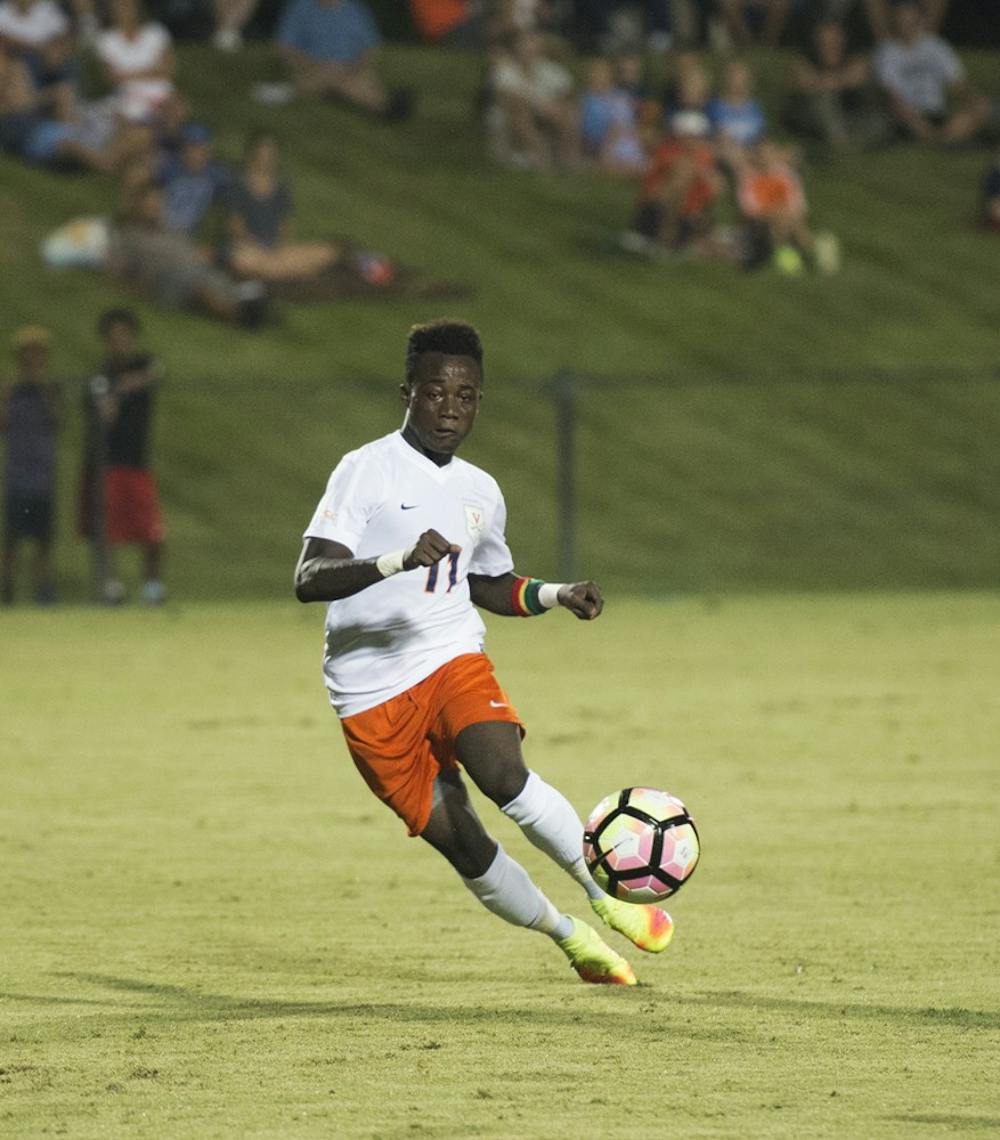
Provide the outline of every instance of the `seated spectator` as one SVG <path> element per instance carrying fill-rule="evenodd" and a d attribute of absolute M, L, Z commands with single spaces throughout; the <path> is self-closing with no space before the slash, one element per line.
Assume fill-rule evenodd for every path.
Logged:
<path fill-rule="evenodd" d="M 753 97 L 753 75 L 748 65 L 740 60 L 732 60 L 725 66 L 722 93 L 709 101 L 707 112 L 714 134 L 744 147 L 753 146 L 767 131 L 767 121 L 764 111 L 759 101 Z"/>
<path fill-rule="evenodd" d="M 892 29 L 892 9 L 894 0 L 862 0 L 870 31 L 877 42 L 889 37 Z M 935 35 L 939 32 L 943 24 L 949 4 L 949 0 L 921 0 L 921 5 L 927 30 Z M 825 14 L 831 19 L 841 23 L 846 12 L 842 10 L 851 8 L 858 0 L 827 0 L 827 7 L 834 9 Z"/>
<path fill-rule="evenodd" d="M 281 19 L 277 35 L 280 54 L 290 69 L 296 86 L 302 94 L 341 99 L 351 106 L 388 121 L 403 119 L 412 112 L 412 93 L 407 88 L 389 92 L 378 75 L 376 54 L 381 38 L 370 10 L 361 0 L 289 0 Z"/>
<path fill-rule="evenodd" d="M 257 8 L 258 0 L 214 0 L 215 30 L 212 43 L 218 50 L 229 53 L 236 52 L 242 47 L 244 30 Z"/>
<path fill-rule="evenodd" d="M 482 46 L 486 37 L 486 26 L 484 7 L 473 0 L 408 0 L 412 19 L 422 39 L 427 42 L 455 48 L 476 49 Z"/>
<path fill-rule="evenodd" d="M 315 277 L 332 267 L 341 255 L 338 244 L 326 241 L 298 242 L 289 240 L 289 226 L 292 208 L 291 193 L 280 171 L 280 159 L 276 141 L 271 135 L 261 134 L 252 138 L 247 145 L 243 172 L 230 189 L 227 202 L 228 262 L 237 276 L 255 278 L 269 283 Z"/>
<path fill-rule="evenodd" d="M 521 32 L 532 33 L 545 33 L 555 29 L 557 22 L 556 13 L 548 0 L 494 0 L 491 33 L 493 40 L 508 40 Z"/>
<path fill-rule="evenodd" d="M 888 93 L 893 114 L 899 127 L 906 136 L 922 142 L 956 143 L 972 138 L 987 121 L 991 113 L 989 101 L 977 93 L 967 81 L 962 63 L 953 49 L 944 40 L 927 32 L 921 7 L 912 0 L 903 0 L 894 7 L 892 15 L 894 35 L 880 44 L 875 55 L 875 69 L 878 80 Z"/>
<path fill-rule="evenodd" d="M 95 45 L 96 53 L 104 69 L 106 78 L 116 95 L 120 111 L 127 120 L 134 122 L 154 122 L 163 105 L 173 95 L 174 55 L 170 33 L 161 23 L 143 22 L 138 0 L 109 0 L 111 27 L 98 35 Z"/>
<path fill-rule="evenodd" d="M 807 204 L 803 186 L 795 167 L 795 156 L 793 151 L 765 137 L 749 153 L 732 146 L 725 157 L 736 173 L 738 206 L 748 226 L 747 268 L 755 268 L 770 262 L 783 273 L 797 274 L 808 264 L 825 273 L 834 273 L 839 266 L 839 245 L 833 235 L 814 236 L 807 222 Z"/>
<path fill-rule="evenodd" d="M 65 12 L 54 0 L 3 0 L 0 4 L 0 42 L 26 63 L 36 86 L 41 88 L 67 80 L 75 75 L 70 24 Z"/>
<path fill-rule="evenodd" d="M 193 236 L 210 210 L 223 202 L 231 178 L 225 166 L 213 157 L 212 136 L 208 127 L 200 123 L 188 123 L 182 130 L 183 143 L 179 152 L 167 154 L 161 163 L 158 180 L 164 189 L 164 217 L 168 228 Z"/>
<path fill-rule="evenodd" d="M 266 295 L 258 282 L 238 282 L 212 265 L 186 235 L 170 230 L 165 223 L 163 191 L 150 182 L 131 188 L 122 216 L 112 235 L 108 269 L 113 276 L 149 295 L 154 301 L 166 307 L 189 309 L 252 329 L 262 323 L 266 313 Z"/>
<path fill-rule="evenodd" d="M 714 219 L 714 208 L 723 193 L 725 182 L 717 166 L 714 150 L 708 136 L 707 120 L 699 119 L 696 112 L 677 112 L 671 124 L 671 133 L 655 150 L 642 183 L 634 230 L 642 238 L 676 251 L 696 244 L 709 237 Z"/>
<path fill-rule="evenodd" d="M 1000 232 L 1000 152 L 998 152 L 984 182 L 981 215 L 982 224 L 989 229 Z"/>
<path fill-rule="evenodd" d="M 514 35 L 496 57 L 491 72 L 491 83 L 496 99 L 492 117 L 495 151 L 502 161 L 526 169 L 549 169 L 555 163 L 563 168 L 572 169 L 579 165 L 580 141 L 577 110 L 573 97 L 573 78 L 565 67 L 543 54 L 542 44 L 537 35 L 523 32 Z"/>
<path fill-rule="evenodd" d="M 696 52 L 686 52 L 678 55 L 674 79 L 668 84 L 664 98 L 666 115 L 674 130 L 678 121 L 687 122 L 683 129 L 688 136 L 708 136 L 711 131 L 711 123 L 708 114 L 708 107 L 710 95 L 710 85 L 708 76 Z M 684 120 L 678 120 L 678 116 L 684 116 Z"/>
<path fill-rule="evenodd" d="M 25 63 L 14 57 L 0 44 L 0 147 L 32 163 L 53 169 L 68 170 L 85 167 L 102 172 L 111 172 L 121 167 L 150 145 L 150 137 L 144 129 L 126 123 L 103 103 L 87 104 L 78 102 L 72 89 L 66 89 L 56 108 L 47 107 L 34 84 Z"/>
<path fill-rule="evenodd" d="M 831 148 L 842 150 L 867 147 L 886 141 L 890 125 L 886 115 L 873 103 L 869 86 L 871 73 L 868 61 L 862 54 L 848 54 L 846 36 L 840 24 L 823 21 L 814 30 L 812 50 L 796 58 L 793 64 L 793 80 L 796 89 L 789 101 L 786 122 L 793 131 L 818 140 Z"/>
<path fill-rule="evenodd" d="M 29 325 L 16 332 L 12 344 L 17 370 L 13 382 L 0 388 L 0 436 L 5 443 L 4 502 L 0 564 L 0 604 L 7 606 L 14 603 L 18 552 L 26 539 L 36 543 L 32 574 L 35 602 L 47 605 L 55 600 L 51 555 L 54 533 L 54 503 L 56 491 L 56 440 L 60 414 L 60 390 L 48 375 L 50 335 L 46 329 Z"/>
<path fill-rule="evenodd" d="M 730 39 L 736 44 L 742 46 L 757 38 L 772 46 L 778 45 L 784 31 L 792 5 L 792 0 L 717 0 Z"/>
<path fill-rule="evenodd" d="M 597 59 L 590 65 L 587 86 L 581 97 L 580 113 L 581 135 L 585 153 L 596 160 L 602 168 L 614 173 L 637 173 L 644 169 L 647 157 L 639 134 L 636 103 L 628 93 L 614 85 L 614 75 L 611 63 L 604 59 Z"/>

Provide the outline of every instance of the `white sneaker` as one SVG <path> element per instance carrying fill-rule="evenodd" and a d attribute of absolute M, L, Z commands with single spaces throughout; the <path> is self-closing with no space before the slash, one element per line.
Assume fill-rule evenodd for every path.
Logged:
<path fill-rule="evenodd" d="M 158 605 L 164 603 L 166 599 L 166 589 L 164 583 L 160 580 L 147 580 L 144 584 L 142 590 L 142 598 L 143 602 L 149 605 Z"/>
<path fill-rule="evenodd" d="M 101 600 L 104 604 L 111 605 L 122 605 L 126 600 L 126 592 L 125 587 L 121 580 L 114 578 L 109 578 L 103 584 L 101 590 Z"/>

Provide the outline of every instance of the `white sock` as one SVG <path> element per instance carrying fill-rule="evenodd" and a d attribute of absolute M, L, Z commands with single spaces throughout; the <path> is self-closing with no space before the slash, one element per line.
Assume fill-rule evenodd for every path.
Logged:
<path fill-rule="evenodd" d="M 605 895 L 589 875 L 582 855 L 583 825 L 571 804 L 558 790 L 544 782 L 537 774 L 531 771 L 524 787 L 519 795 L 500 810 L 519 825 L 530 842 L 544 852 L 581 884 L 590 898 L 600 898 Z"/>
<path fill-rule="evenodd" d="M 572 930 L 572 920 L 560 913 L 531 880 L 524 868 L 506 854 L 498 843 L 495 858 L 484 875 L 474 879 L 463 878 L 463 882 L 487 909 L 512 924 L 540 931 L 556 938 L 566 937 Z"/>

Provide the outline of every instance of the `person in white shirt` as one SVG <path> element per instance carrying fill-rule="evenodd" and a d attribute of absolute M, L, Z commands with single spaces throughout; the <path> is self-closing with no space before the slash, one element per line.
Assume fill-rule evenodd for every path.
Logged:
<path fill-rule="evenodd" d="M 901 129 L 910 137 L 923 142 L 957 143 L 972 138 L 989 119 L 991 112 L 990 101 L 975 91 L 966 78 L 964 68 L 956 52 L 943 39 L 928 32 L 921 6 L 911 0 L 904 0 L 893 8 L 892 21 L 895 35 L 884 40 L 875 51 L 875 74 L 888 95 L 893 114 Z"/>
<path fill-rule="evenodd" d="M 148 122 L 156 118 L 160 110 L 174 92 L 174 54 L 170 32 L 161 24 L 153 21 L 143 22 L 138 0 L 110 0 L 111 27 L 97 37 L 95 49 L 109 82 L 118 96 L 120 113 L 130 122 Z"/>
<path fill-rule="evenodd" d="M 406 413 L 402 429 L 347 454 L 336 467 L 308 527 L 294 578 L 298 600 L 327 602 L 324 679 L 355 764 L 370 787 L 409 827 L 447 859 L 483 905 L 506 921 L 550 935 L 585 982 L 635 985 L 633 969 L 586 924 L 559 912 L 484 828 L 469 799 L 461 770 L 539 847 L 583 887 L 597 916 L 644 950 L 664 950 L 674 933 L 671 918 L 659 908 L 622 903 L 604 894 L 593 881 L 582 858 L 583 825 L 567 799 L 526 767 L 521 750 L 522 724 L 483 649 L 484 626 L 475 606 L 505 616 L 533 616 L 561 606 L 585 621 L 600 616 L 604 600 L 595 582 L 556 584 L 518 576 L 504 536 L 506 513 L 502 492 L 489 474 L 454 455 L 476 420 L 482 395 L 482 346 L 475 328 L 463 322 L 439 321 L 410 330 L 402 398 Z"/>
<path fill-rule="evenodd" d="M 62 8 L 52 0 L 3 0 L 0 4 L 0 44 L 12 55 L 21 59 L 28 68 L 32 81 L 42 94 L 45 104 L 55 106 L 70 96 L 68 91 L 59 89 L 72 87 L 75 77 L 76 67 L 73 39 L 69 20 Z"/>
<path fill-rule="evenodd" d="M 491 70 L 490 82 L 495 98 L 492 123 L 497 154 L 516 166 L 545 169 L 551 167 L 554 159 L 562 167 L 572 169 L 580 164 L 581 146 L 578 109 L 573 96 L 574 82 L 569 70 L 544 54 L 542 40 L 535 33 L 517 32 L 509 38 L 508 47 L 499 51 Z"/>

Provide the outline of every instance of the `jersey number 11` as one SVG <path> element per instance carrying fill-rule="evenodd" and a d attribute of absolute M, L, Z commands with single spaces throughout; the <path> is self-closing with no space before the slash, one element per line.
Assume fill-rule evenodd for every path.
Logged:
<path fill-rule="evenodd" d="M 446 592 L 450 592 L 457 582 L 459 552 L 450 552 L 447 557 L 449 563 L 448 576 L 448 584 Z M 425 592 L 432 593 L 436 590 L 441 562 L 437 562 L 431 565 L 428 569 L 427 581 L 425 587 Z"/>

